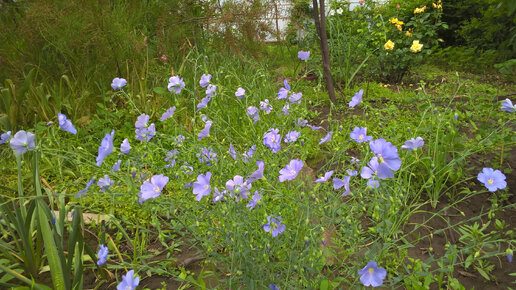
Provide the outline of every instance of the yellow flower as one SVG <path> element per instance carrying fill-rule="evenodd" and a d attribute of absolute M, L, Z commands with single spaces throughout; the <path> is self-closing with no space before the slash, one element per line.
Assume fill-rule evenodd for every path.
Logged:
<path fill-rule="evenodd" d="M 408 37 L 411 37 L 412 35 L 412 33 L 410 31 L 406 31 L 405 35 Z"/>
<path fill-rule="evenodd" d="M 384 44 L 384 48 L 387 50 L 393 50 L 394 48 L 394 43 L 390 40 L 389 40 Z"/>
<path fill-rule="evenodd" d="M 415 53 L 420 52 L 423 46 L 423 44 L 421 44 L 420 45 L 419 40 L 414 40 L 411 47 L 410 48 L 411 51 Z"/>
<path fill-rule="evenodd" d="M 398 23 L 398 19 L 396 18 L 391 18 L 390 21 L 393 25 L 394 24 Z"/>
<path fill-rule="evenodd" d="M 421 8 L 417 8 L 414 10 L 414 14 L 416 14 L 424 12 L 426 9 L 426 5 Z"/>
<path fill-rule="evenodd" d="M 397 24 L 395 25 L 397 29 L 397 30 L 402 31 L 402 24 Z"/>

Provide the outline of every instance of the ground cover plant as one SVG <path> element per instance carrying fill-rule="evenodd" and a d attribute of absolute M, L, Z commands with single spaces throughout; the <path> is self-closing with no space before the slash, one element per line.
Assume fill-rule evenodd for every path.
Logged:
<path fill-rule="evenodd" d="M 515 126 L 515 83 L 500 76 L 452 71 L 427 63 L 421 66 L 423 48 L 406 39 L 394 45 L 406 45 L 398 56 L 386 55 L 391 46 L 382 42 L 364 55 L 351 55 L 348 47 L 331 56 L 335 59 L 347 59 L 347 68 L 334 70 L 343 77 L 336 104 L 329 101 L 320 72 L 320 53 L 306 45 L 271 45 L 265 48 L 267 58 L 257 59 L 192 45 L 184 49 L 180 63 L 150 62 L 152 75 L 136 79 L 115 73 L 97 87 L 101 92 L 90 115 L 80 120 L 73 115 L 82 107 L 79 99 L 73 108 L 48 101 L 47 116 L 25 116 L 33 125 L 0 132 L 0 229 L 0 285 L 5 288 L 68 289 L 268 289 L 355 289 L 373 287 L 417 289 L 438 288 L 457 289 L 514 287 L 514 252 Z M 380 83 L 386 77 L 368 78 L 374 69 L 361 71 L 362 64 L 376 58 L 375 67 L 384 57 L 402 57 L 408 52 L 410 59 L 397 83 Z M 382 35 L 399 33 L 400 18 L 381 20 L 392 25 Z M 1 90 L 3 96 L 18 95 L 13 82 Z M 379 10 L 371 0 L 363 3 Z"/>

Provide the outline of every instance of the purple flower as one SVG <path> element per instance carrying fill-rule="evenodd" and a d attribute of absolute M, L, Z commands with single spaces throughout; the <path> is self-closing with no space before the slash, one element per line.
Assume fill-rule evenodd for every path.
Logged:
<path fill-rule="evenodd" d="M 348 169 L 347 171 L 346 169 L 346 173 L 351 176 L 355 176 L 359 173 L 355 170 Z"/>
<path fill-rule="evenodd" d="M 252 199 L 248 202 L 249 203 L 245 206 L 248 207 L 250 211 L 251 210 L 256 206 L 263 196 L 259 194 L 258 190 L 257 190 L 252 197 Z"/>
<path fill-rule="evenodd" d="M 299 138 L 300 134 L 300 132 L 295 131 L 291 131 L 287 133 L 284 139 L 284 142 L 289 143 L 294 142 Z"/>
<path fill-rule="evenodd" d="M 284 87 L 280 88 L 279 93 L 278 91 L 277 98 L 278 100 L 282 99 L 286 99 L 288 96 L 290 89 L 291 89 L 289 85 L 287 80 L 285 78 L 284 83 Z"/>
<path fill-rule="evenodd" d="M 245 151 L 242 155 L 242 160 L 245 164 L 246 163 L 249 161 L 249 158 L 252 158 L 256 149 L 256 145 L 252 145 L 246 153 Z"/>
<path fill-rule="evenodd" d="M 349 103 L 349 107 L 351 108 L 356 106 L 357 105 L 361 103 L 363 94 L 363 89 L 360 90 L 360 91 L 355 94 L 352 98 L 352 99 Z"/>
<path fill-rule="evenodd" d="M 386 277 L 387 273 L 385 269 L 383 268 L 379 268 L 377 267 L 377 263 L 373 261 L 370 261 L 364 268 L 358 271 L 358 275 L 360 275 L 360 279 L 361 283 L 365 286 L 370 286 L 377 287 L 382 285 L 383 281 Z"/>
<path fill-rule="evenodd" d="M 241 99 L 242 99 L 245 94 L 246 90 L 240 87 L 239 87 L 235 93 L 235 96 Z"/>
<path fill-rule="evenodd" d="M 174 166 L 176 162 L 176 159 L 173 158 L 180 152 L 176 149 L 174 149 L 166 153 L 166 158 L 163 160 L 170 163 L 166 165 L 165 164 L 165 168 L 169 168 Z"/>
<path fill-rule="evenodd" d="M 361 177 L 365 179 L 369 179 L 373 177 L 374 175 L 378 175 L 378 171 L 379 167 L 378 159 L 377 157 L 373 157 L 368 163 L 368 167 L 366 166 L 363 167 L 361 173 Z"/>
<path fill-rule="evenodd" d="M 338 189 L 342 187 L 343 185 L 345 188 L 345 192 L 341 195 L 344 196 L 345 196 L 349 194 L 350 192 L 349 182 L 350 180 L 350 176 L 345 176 L 343 180 L 338 178 L 333 178 L 333 187 L 334 189 Z"/>
<path fill-rule="evenodd" d="M 413 138 L 405 142 L 405 144 L 401 146 L 402 149 L 406 149 L 410 151 L 414 150 L 423 146 L 424 145 L 424 141 L 422 137 L 416 137 L 418 138 Z"/>
<path fill-rule="evenodd" d="M 70 133 L 75 134 L 73 135 L 77 134 L 77 130 L 76 129 L 70 120 L 68 120 L 66 116 L 64 114 L 58 113 L 58 122 L 61 129 Z"/>
<path fill-rule="evenodd" d="M 149 115 L 143 114 L 141 114 L 141 115 L 137 117 L 137 121 L 135 123 L 135 128 L 139 129 L 143 128 L 148 127 L 148 122 L 150 118 Z"/>
<path fill-rule="evenodd" d="M 98 246 L 100 246 L 99 252 L 98 250 L 97 257 L 98 259 L 97 264 L 99 267 L 103 265 L 106 262 L 108 255 L 109 252 L 107 247 L 102 244 Z"/>
<path fill-rule="evenodd" d="M 107 186 L 108 190 L 114 183 L 114 181 L 110 179 L 108 175 L 103 176 L 105 177 L 99 179 L 97 183 L 98 186 L 100 187 L 101 191 L 105 191 Z"/>
<path fill-rule="evenodd" d="M 163 113 L 160 119 L 161 123 L 162 122 L 173 116 L 175 112 L 176 108 L 174 105 L 173 107 L 171 107 L 166 111 Z"/>
<path fill-rule="evenodd" d="M 136 133 L 135 139 L 142 141 L 148 142 L 149 141 L 153 138 L 156 132 L 154 123 L 153 122 L 150 126 L 146 127 L 139 128 L 135 129 L 135 133 Z"/>
<path fill-rule="evenodd" d="M 134 270 L 129 270 L 125 276 L 122 276 L 122 282 L 117 286 L 117 290 L 134 290 L 139 284 L 140 278 L 138 277 L 134 277 Z"/>
<path fill-rule="evenodd" d="M 460 116 L 456 113 L 455 112 L 454 118 L 455 122 L 458 118 Z"/>
<path fill-rule="evenodd" d="M 106 134 L 102 141 L 101 140 L 101 144 L 98 149 L 98 155 L 96 159 L 96 163 L 98 167 L 99 166 L 102 165 L 103 161 L 108 155 L 112 153 L 114 148 L 113 144 L 113 140 L 115 131 L 113 129 L 111 133 L 112 134 Z"/>
<path fill-rule="evenodd" d="M 310 55 L 310 51 L 304 51 L 300 50 L 298 53 L 298 58 L 303 61 L 309 60 L 308 59 Z"/>
<path fill-rule="evenodd" d="M 205 124 L 205 126 L 198 135 L 198 140 L 201 140 L 206 137 L 209 136 L 210 132 L 210 129 L 212 125 L 212 121 L 207 121 Z"/>
<path fill-rule="evenodd" d="M 246 180 L 244 183 L 244 180 L 242 176 L 238 175 L 234 176 L 233 180 L 228 180 L 226 183 L 226 191 L 231 192 L 231 196 L 236 196 L 237 200 L 241 197 L 241 198 L 246 199 L 248 198 L 247 194 L 251 188 L 252 184 L 247 182 Z"/>
<path fill-rule="evenodd" d="M 315 131 L 318 130 L 322 129 L 322 127 L 320 126 L 313 126 L 309 124 L 306 125 L 311 129 Z"/>
<path fill-rule="evenodd" d="M 183 79 L 178 76 L 173 76 L 169 78 L 168 90 L 171 92 L 173 91 L 177 94 L 179 94 L 185 86 Z"/>
<path fill-rule="evenodd" d="M 264 161 L 257 161 L 256 164 L 258 167 L 258 169 L 248 176 L 246 182 L 252 183 L 253 182 L 259 179 L 263 178 L 263 174 L 265 165 Z"/>
<path fill-rule="evenodd" d="M 78 192 L 75 196 L 75 198 L 80 198 L 82 194 L 84 194 L 88 191 L 91 186 L 96 181 L 94 177 L 92 177 L 89 181 L 84 189 L 79 191 Z"/>
<path fill-rule="evenodd" d="M 121 160 L 118 160 L 113 166 L 111 170 L 115 172 L 118 172 L 120 169 L 121 164 Z"/>
<path fill-rule="evenodd" d="M 290 94 L 292 95 L 288 97 L 290 98 L 288 98 L 292 105 L 293 104 L 299 104 L 301 103 L 302 93 L 292 93 L 294 94 Z"/>
<path fill-rule="evenodd" d="M 323 176 L 315 180 L 316 183 L 323 183 L 327 182 L 329 178 L 333 175 L 333 170 L 331 170 L 327 172 Z"/>
<path fill-rule="evenodd" d="M 247 115 L 255 121 L 252 123 L 255 123 L 260 119 L 258 111 L 259 112 L 257 108 L 253 106 L 251 106 L 247 108 Z"/>
<path fill-rule="evenodd" d="M 207 172 L 206 175 L 200 174 L 198 175 L 197 180 L 193 185 L 193 194 L 197 196 L 196 198 L 197 202 L 201 200 L 203 196 L 206 196 L 210 194 L 211 188 L 210 186 L 211 172 Z"/>
<path fill-rule="evenodd" d="M 273 107 L 269 104 L 269 100 L 268 99 L 264 99 L 266 100 L 260 102 L 260 110 L 265 111 L 266 114 L 269 114 L 271 112 L 272 108 Z"/>
<path fill-rule="evenodd" d="M 6 143 L 10 137 L 11 135 L 11 131 L 9 131 L 0 135 L 0 145 Z"/>
<path fill-rule="evenodd" d="M 201 100 L 201 101 L 197 106 L 197 111 L 201 110 L 201 109 L 206 107 L 207 105 L 211 100 L 211 98 L 210 97 L 206 97 Z"/>
<path fill-rule="evenodd" d="M 507 249 L 506 252 L 507 259 L 509 263 L 512 263 L 513 259 L 513 253 L 512 249 Z"/>
<path fill-rule="evenodd" d="M 31 150 L 35 148 L 35 135 L 29 132 L 25 132 L 24 130 L 19 130 L 10 141 L 10 147 L 14 150 L 16 154 L 22 155 L 23 154 L 29 150 Z"/>
<path fill-rule="evenodd" d="M 274 284 L 272 282 L 269 286 L 269 289 L 272 290 L 280 290 L 280 288 Z"/>
<path fill-rule="evenodd" d="M 268 223 L 263 226 L 263 229 L 267 232 L 271 232 L 272 236 L 275 237 L 279 234 L 283 232 L 284 232 L 285 228 L 286 228 L 284 224 L 281 224 L 281 220 L 282 220 L 281 216 L 276 217 L 278 218 L 272 217 L 271 215 L 267 217 Z"/>
<path fill-rule="evenodd" d="M 288 103 L 287 103 L 283 106 L 282 111 L 284 115 L 288 115 L 289 113 L 289 109 L 290 107 Z"/>
<path fill-rule="evenodd" d="M 367 128 L 365 127 L 355 127 L 353 131 L 350 134 L 350 138 L 354 139 L 357 143 L 368 142 L 372 140 L 373 139 L 372 136 L 367 136 Z"/>
<path fill-rule="evenodd" d="M 378 170 L 378 177 L 381 179 L 393 177 L 394 175 L 391 170 L 397 171 L 401 166 L 401 161 L 398 155 L 397 149 L 392 143 L 388 142 L 384 139 L 379 139 L 370 142 L 369 144 L 372 151 L 378 158 L 379 165 Z"/>
<path fill-rule="evenodd" d="M 332 135 L 332 131 L 328 132 L 327 134 L 324 138 L 323 137 L 319 143 L 319 145 L 320 145 L 327 142 L 331 140 Z"/>
<path fill-rule="evenodd" d="M 178 135 L 174 140 L 174 143 L 179 146 L 182 145 L 182 144 L 185 139 L 186 138 L 182 135 Z"/>
<path fill-rule="evenodd" d="M 130 144 L 128 140 L 129 139 L 124 139 L 120 147 L 120 151 L 124 154 L 129 154 L 130 152 L 130 148 L 131 150 Z"/>
<path fill-rule="evenodd" d="M 308 121 L 301 118 L 298 118 L 298 120 L 294 122 L 296 126 L 302 127 L 301 128 L 306 126 L 308 122 Z"/>
<path fill-rule="evenodd" d="M 127 85 L 127 81 L 123 78 L 117 78 L 119 77 L 115 78 L 114 78 L 111 84 L 111 86 L 113 89 L 114 90 L 120 90 Z"/>
<path fill-rule="evenodd" d="M 503 189 L 507 186 L 507 182 L 505 181 L 506 177 L 502 172 L 498 170 L 494 170 L 491 168 L 483 168 L 482 172 L 478 174 L 477 179 L 484 184 L 487 189 L 491 192 L 493 192 L 497 190 L 498 189 Z"/>
<path fill-rule="evenodd" d="M 210 149 L 212 148 L 203 147 L 200 153 L 197 153 L 197 156 L 200 163 L 205 163 L 209 166 L 210 166 L 217 161 L 217 154 Z"/>
<path fill-rule="evenodd" d="M 379 181 L 373 178 L 374 179 L 369 179 L 367 183 L 367 185 L 374 189 L 375 188 L 381 187 L 380 186 L 380 185 Z"/>
<path fill-rule="evenodd" d="M 139 198 L 138 202 L 141 204 L 145 201 L 151 198 L 156 198 L 160 196 L 161 192 L 166 185 L 170 179 L 162 174 L 158 175 L 151 176 L 150 183 L 148 178 L 141 186 L 139 194 L 138 193 Z"/>
<path fill-rule="evenodd" d="M 226 192 L 226 190 L 225 190 L 221 192 L 219 191 L 217 187 L 215 187 L 214 190 L 213 197 L 213 201 L 214 203 L 219 201 L 223 200 L 224 196 Z"/>
<path fill-rule="evenodd" d="M 277 153 L 281 148 L 281 136 L 278 129 L 271 128 L 268 132 L 264 134 L 264 137 L 263 144 L 267 146 L 273 153 Z"/>
<path fill-rule="evenodd" d="M 231 142 L 230 145 L 229 150 L 228 152 L 231 157 L 235 160 L 237 160 L 236 152 Z"/>
<path fill-rule="evenodd" d="M 503 101 L 502 100 L 501 109 L 502 111 L 511 112 L 512 112 L 516 111 L 516 105 L 513 105 L 512 101 L 508 98 Z"/>
<path fill-rule="evenodd" d="M 215 85 L 209 84 L 206 90 L 206 94 L 208 98 L 209 97 L 216 96 L 217 95 L 216 92 L 217 87 Z"/>
<path fill-rule="evenodd" d="M 292 180 L 296 178 L 298 173 L 302 169 L 303 165 L 303 161 L 302 161 L 298 159 L 292 159 L 289 164 L 287 164 L 284 168 L 279 171 L 280 174 L 279 179 L 280 182 L 284 182 L 286 180 Z"/>
<path fill-rule="evenodd" d="M 204 88 L 208 86 L 210 81 L 211 81 L 212 76 L 210 75 L 212 74 L 205 75 L 207 74 L 203 74 L 201 77 L 200 82 L 199 82 L 201 87 Z"/>

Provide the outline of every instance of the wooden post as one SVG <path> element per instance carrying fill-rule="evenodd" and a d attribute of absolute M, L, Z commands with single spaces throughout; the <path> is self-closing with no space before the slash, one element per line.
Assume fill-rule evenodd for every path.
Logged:
<path fill-rule="evenodd" d="M 326 85 L 331 102 L 336 105 L 336 101 L 335 92 L 333 81 L 331 74 L 331 64 L 328 45 L 326 33 L 326 29 L 324 7 L 324 0 L 319 0 L 320 8 L 318 6 L 318 0 L 313 0 L 314 12 L 314 18 L 316 29 L 320 39 L 320 44 L 322 56 L 324 73 Z"/>

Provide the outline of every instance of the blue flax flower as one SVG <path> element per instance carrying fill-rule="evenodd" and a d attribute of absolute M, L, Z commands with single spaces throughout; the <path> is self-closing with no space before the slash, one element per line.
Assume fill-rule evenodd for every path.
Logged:
<path fill-rule="evenodd" d="M 10 147 L 14 150 L 16 154 L 21 155 L 30 150 L 33 150 L 35 147 L 35 135 L 29 132 L 23 131 L 25 130 L 19 130 L 13 137 L 10 141 Z"/>
<path fill-rule="evenodd" d="M 300 127 L 302 128 L 306 126 L 308 122 L 308 121 L 301 118 L 297 118 L 299 119 L 296 121 L 294 121 L 295 125 Z"/>
<path fill-rule="evenodd" d="M 209 136 L 211 127 L 212 125 L 212 121 L 208 120 L 207 122 L 206 120 L 205 126 L 198 135 L 198 140 L 201 140 L 206 137 Z"/>
<path fill-rule="evenodd" d="M 283 106 L 282 111 L 284 115 L 288 115 L 289 113 L 290 105 L 287 103 Z"/>
<path fill-rule="evenodd" d="M 140 204 L 147 200 L 151 198 L 156 198 L 160 196 L 161 192 L 166 185 L 170 179 L 162 174 L 159 175 L 155 175 L 149 180 L 151 181 L 147 180 L 141 185 L 141 190 L 139 194 L 138 193 L 139 199 L 138 203 L 139 202 Z"/>
<path fill-rule="evenodd" d="M 206 196 L 210 194 L 211 188 L 210 186 L 211 172 L 207 172 L 206 175 L 200 174 L 198 175 L 197 180 L 193 185 L 193 194 L 197 196 L 196 198 L 197 202 L 201 200 L 203 196 Z"/>
<path fill-rule="evenodd" d="M 216 92 L 217 87 L 215 85 L 209 84 L 206 90 L 206 94 L 208 98 L 209 97 L 216 96 L 217 95 Z"/>
<path fill-rule="evenodd" d="M 272 283 L 269 285 L 269 289 L 272 290 L 280 290 L 280 288 L 276 285 Z"/>
<path fill-rule="evenodd" d="M 115 172 L 118 172 L 120 169 L 121 164 L 121 160 L 118 160 L 113 166 L 111 170 Z"/>
<path fill-rule="evenodd" d="M 392 143 L 388 142 L 384 139 L 380 139 L 369 142 L 370 149 L 371 149 L 378 159 L 379 166 L 378 169 L 378 176 L 380 179 L 391 178 L 395 176 L 391 170 L 396 171 L 401 167 L 401 160 L 398 154 L 397 149 Z"/>
<path fill-rule="evenodd" d="M 333 185 L 334 189 L 338 189 L 344 186 L 345 190 L 345 192 L 341 195 L 344 196 L 350 194 L 350 188 L 349 186 L 350 176 L 345 176 L 343 180 L 338 178 L 333 178 Z"/>
<path fill-rule="evenodd" d="M 281 148 L 281 136 L 279 133 L 279 129 L 271 128 L 268 132 L 264 134 L 263 144 L 267 146 L 273 153 L 277 153 Z"/>
<path fill-rule="evenodd" d="M 246 199 L 248 198 L 247 193 L 251 190 L 252 184 L 244 180 L 242 176 L 237 175 L 235 176 L 234 176 L 233 180 L 228 180 L 226 183 L 226 190 L 231 193 L 229 194 L 232 196 L 236 197 L 237 201 L 241 198 Z"/>
<path fill-rule="evenodd" d="M 169 163 L 164 166 L 166 168 L 170 168 L 176 165 L 176 160 L 174 157 L 180 152 L 176 149 L 172 149 L 174 150 L 168 151 L 166 154 L 166 158 L 163 160 Z"/>
<path fill-rule="evenodd" d="M 98 166 L 102 165 L 103 161 L 108 155 L 112 153 L 114 148 L 113 144 L 113 140 L 115 131 L 113 129 L 111 133 L 112 134 L 106 134 L 102 141 L 101 140 L 101 144 L 98 149 L 98 155 L 96 159 L 97 165 Z"/>
<path fill-rule="evenodd" d="M 253 194 L 251 201 L 250 199 L 247 205 L 245 206 L 249 208 L 249 210 L 255 209 L 254 208 L 260 201 L 262 197 L 263 196 L 259 194 L 258 189 L 256 192 L 255 190 L 254 196 Z"/>
<path fill-rule="evenodd" d="M 67 132 L 74 134 L 74 135 L 77 134 L 77 130 L 76 129 L 70 120 L 68 120 L 66 116 L 64 114 L 58 113 L 58 122 L 61 129 Z"/>
<path fill-rule="evenodd" d="M 99 267 L 103 265 L 106 261 L 108 256 L 109 251 L 107 247 L 102 244 L 100 246 L 99 252 L 98 250 L 97 257 L 98 259 L 97 264 Z"/>
<path fill-rule="evenodd" d="M 494 170 L 491 168 L 483 168 L 482 172 L 478 174 L 478 175 L 477 179 L 484 184 L 489 191 L 493 192 L 499 189 L 503 189 L 507 186 L 507 182 L 505 181 L 506 177 L 500 170 Z"/>
<path fill-rule="evenodd" d="M 240 87 L 239 87 L 235 93 L 235 96 L 241 99 L 243 98 L 246 92 L 245 89 L 244 89 Z"/>
<path fill-rule="evenodd" d="M 212 199 L 214 203 L 220 201 L 222 201 L 224 197 L 227 192 L 228 191 L 224 190 L 221 192 L 216 186 L 214 189 L 213 198 L 214 199 Z"/>
<path fill-rule="evenodd" d="M 206 88 L 209 84 L 210 80 L 211 81 L 212 76 L 211 74 L 205 75 L 207 74 L 203 74 L 201 77 L 200 81 L 199 83 L 202 88 Z"/>
<path fill-rule="evenodd" d="M 183 141 L 184 143 L 185 137 L 183 135 L 179 135 L 174 139 L 174 143 L 179 146 L 182 145 Z"/>
<path fill-rule="evenodd" d="M 299 138 L 300 134 L 300 132 L 296 131 L 291 131 L 287 133 L 284 139 L 284 142 L 289 143 L 294 142 Z"/>
<path fill-rule="evenodd" d="M 176 108 L 174 105 L 173 107 L 171 107 L 164 112 L 161 117 L 160 120 L 162 122 L 173 116 L 175 112 Z"/>
<path fill-rule="evenodd" d="M 242 160 L 245 164 L 246 163 L 248 162 L 250 158 L 252 158 L 254 154 L 256 149 L 256 145 L 252 145 L 246 153 L 245 151 L 242 155 Z"/>
<path fill-rule="evenodd" d="M 139 284 L 140 278 L 134 276 L 134 270 L 129 270 L 125 276 L 122 276 L 122 281 L 121 283 L 117 285 L 117 290 L 134 290 Z"/>
<path fill-rule="evenodd" d="M 371 141 L 373 139 L 372 136 L 367 136 L 367 128 L 365 127 L 355 127 L 353 131 L 350 133 L 350 137 L 358 143 L 367 142 Z"/>
<path fill-rule="evenodd" d="M 251 106 L 247 108 L 247 115 L 254 120 L 253 124 L 257 122 L 260 118 L 259 117 L 259 111 L 256 107 L 252 106 Z"/>
<path fill-rule="evenodd" d="M 319 143 L 319 145 L 320 145 L 327 142 L 331 140 L 333 132 L 332 134 L 332 131 L 331 131 L 329 132 L 328 132 L 326 136 L 324 138 L 323 137 Z"/>
<path fill-rule="evenodd" d="M 410 151 L 414 150 L 423 146 L 424 145 L 424 141 L 422 137 L 416 137 L 418 138 L 413 138 L 409 140 L 406 141 L 404 145 L 401 146 L 402 149 L 406 149 Z"/>
<path fill-rule="evenodd" d="M 331 176 L 332 176 L 334 171 L 332 170 L 331 170 L 327 172 L 323 176 L 315 180 L 316 183 L 324 183 L 328 181 Z"/>
<path fill-rule="evenodd" d="M 284 224 L 281 224 L 282 216 L 274 217 L 270 215 L 267 217 L 268 223 L 263 226 L 263 229 L 267 232 L 271 232 L 272 236 L 275 237 L 284 231 L 286 227 Z"/>
<path fill-rule="evenodd" d="M 311 129 L 315 131 L 322 129 L 322 127 L 320 126 L 313 126 L 309 124 L 306 125 Z"/>
<path fill-rule="evenodd" d="M 96 180 L 93 176 L 89 181 L 84 189 L 79 191 L 78 192 L 75 196 L 75 198 L 80 198 L 82 194 L 84 194 L 88 191 L 92 184 L 93 185 L 95 182 Z"/>
<path fill-rule="evenodd" d="M 378 159 L 377 157 L 373 157 L 368 163 L 368 167 L 366 166 L 363 167 L 361 173 L 361 177 L 365 179 L 369 179 L 368 184 L 370 187 L 375 188 L 379 187 L 379 183 L 375 183 L 371 181 L 375 179 L 373 177 L 378 175 L 379 166 Z"/>
<path fill-rule="evenodd" d="M 285 78 L 284 83 L 284 87 L 280 88 L 279 93 L 278 91 L 277 98 L 278 100 L 282 99 L 286 99 L 288 96 L 289 92 L 291 88 L 289 85 L 287 80 Z"/>
<path fill-rule="evenodd" d="M 209 102 L 211 101 L 211 97 L 206 97 L 201 100 L 201 101 L 197 106 L 197 111 L 201 110 L 201 109 L 206 107 Z"/>
<path fill-rule="evenodd" d="M 357 105 L 361 103 L 363 94 L 363 89 L 360 90 L 360 91 L 355 94 L 352 98 L 352 99 L 349 103 L 349 107 L 351 108 L 356 106 Z"/>
<path fill-rule="evenodd" d="M 304 51 L 300 50 L 298 53 L 298 58 L 303 61 L 309 60 L 308 59 L 310 55 L 310 51 Z"/>
<path fill-rule="evenodd" d="M 288 98 L 291 104 L 299 104 L 301 103 L 302 93 L 294 93 L 290 95 L 289 98 Z"/>
<path fill-rule="evenodd" d="M 512 249 L 507 249 L 506 252 L 506 256 L 509 263 L 512 263 L 513 259 L 513 253 Z"/>
<path fill-rule="evenodd" d="M 237 160 L 237 154 L 231 142 L 230 145 L 229 150 L 228 152 L 231 157 L 235 160 Z"/>
<path fill-rule="evenodd" d="M 302 169 L 303 165 L 303 161 L 302 161 L 298 159 L 292 159 L 289 164 L 287 164 L 284 168 L 279 171 L 280 174 L 279 179 L 280 182 L 283 182 L 287 180 L 292 180 L 296 178 L 298 173 Z"/>
<path fill-rule="evenodd" d="M 129 154 L 130 152 L 131 147 L 129 142 L 128 139 L 124 139 L 122 143 L 121 142 L 120 151 L 124 154 Z"/>
<path fill-rule="evenodd" d="M 123 78 L 117 78 L 119 77 L 115 78 L 114 78 L 111 84 L 111 86 L 113 89 L 114 90 L 120 90 L 127 85 L 127 81 Z"/>
<path fill-rule="evenodd" d="M 98 186 L 100 187 L 101 191 L 105 191 L 107 186 L 107 190 L 108 189 L 114 184 L 114 181 L 110 179 L 111 178 L 107 175 L 103 176 L 105 177 L 99 179 L 97 183 Z"/>
<path fill-rule="evenodd" d="M 205 163 L 209 166 L 213 165 L 217 160 L 217 154 L 214 152 L 213 152 L 211 148 L 203 147 L 202 149 L 201 147 L 201 152 L 196 155 L 197 156 L 200 163 Z"/>
<path fill-rule="evenodd" d="M 370 261 L 364 268 L 358 271 L 358 275 L 360 275 L 360 279 L 361 283 L 365 286 L 370 286 L 377 287 L 382 285 L 383 281 L 386 277 L 387 273 L 385 269 L 383 268 L 379 268 L 377 267 L 377 263 L 373 261 Z"/>
<path fill-rule="evenodd" d="M 252 183 L 253 182 L 259 179 L 263 178 L 263 174 L 265 165 L 264 161 L 256 161 L 256 165 L 258 166 L 258 169 L 252 173 L 252 174 L 247 177 L 246 182 Z"/>
<path fill-rule="evenodd" d="M 513 105 L 512 101 L 508 98 L 503 101 L 502 100 L 501 109 L 502 111 L 511 112 L 512 112 L 516 111 L 516 105 Z"/>
<path fill-rule="evenodd" d="M 173 76 L 169 78 L 168 90 L 171 92 L 173 91 L 176 93 L 174 94 L 179 94 L 185 86 L 183 79 L 178 76 Z"/>
<path fill-rule="evenodd" d="M 269 114 L 272 110 L 273 109 L 271 105 L 270 106 L 269 101 L 268 99 L 264 99 L 266 100 L 260 102 L 260 110 L 265 111 L 266 114 Z"/>
<path fill-rule="evenodd" d="M 6 143 L 10 137 L 11 135 L 11 131 L 7 131 L 7 132 L 0 135 L 0 145 Z"/>

